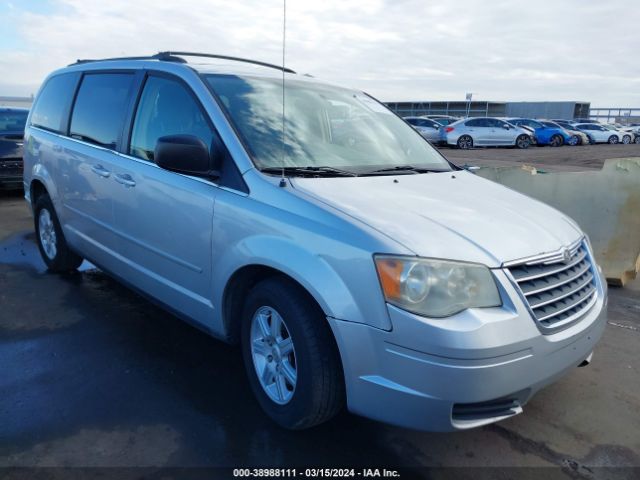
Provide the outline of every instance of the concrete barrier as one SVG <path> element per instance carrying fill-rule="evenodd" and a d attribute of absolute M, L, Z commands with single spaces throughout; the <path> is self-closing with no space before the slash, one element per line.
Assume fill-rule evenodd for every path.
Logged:
<path fill-rule="evenodd" d="M 609 283 L 615 285 L 624 285 L 635 277 L 640 268 L 640 158 L 606 160 L 600 171 L 568 172 L 554 172 L 548 173 L 528 166 L 522 167 L 484 167 L 477 171 L 478 175 L 497 182 L 553 206 L 573 218 L 589 236 L 597 261 L 602 267 Z"/>

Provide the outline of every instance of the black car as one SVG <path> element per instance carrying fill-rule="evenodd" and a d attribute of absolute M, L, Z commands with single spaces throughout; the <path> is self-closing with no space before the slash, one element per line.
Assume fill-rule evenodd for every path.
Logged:
<path fill-rule="evenodd" d="M 25 125 L 29 110 L 28 109 L 8 107 L 0 107 L 0 188 L 7 189 L 22 189 L 23 167 L 23 138 Z"/>

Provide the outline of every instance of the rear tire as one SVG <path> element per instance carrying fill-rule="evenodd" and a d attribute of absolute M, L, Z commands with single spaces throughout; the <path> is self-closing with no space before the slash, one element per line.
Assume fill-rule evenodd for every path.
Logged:
<path fill-rule="evenodd" d="M 631 142 L 631 136 L 627 135 L 624 135 L 622 141 L 623 144 L 630 144 Z"/>
<path fill-rule="evenodd" d="M 619 140 L 617 136 L 613 135 L 609 137 L 608 142 L 610 144 L 618 144 L 619 142 Z"/>
<path fill-rule="evenodd" d="M 528 149 L 531 144 L 531 140 L 529 136 L 525 135 L 521 135 L 517 137 L 515 144 L 516 147 L 520 149 Z"/>
<path fill-rule="evenodd" d="M 457 144 L 458 148 L 463 149 L 469 149 L 473 148 L 474 144 L 474 142 L 471 136 L 467 135 L 463 135 L 458 139 Z"/>
<path fill-rule="evenodd" d="M 640 135 L 637 135 L 634 140 L 635 145 L 636 144 L 640 144 Z"/>
<path fill-rule="evenodd" d="M 342 366 L 336 343 L 324 314 L 311 297 L 297 283 L 282 277 L 272 277 L 258 283 L 248 294 L 242 317 L 241 334 L 241 344 L 245 367 L 252 390 L 264 412 L 281 426 L 288 429 L 300 430 L 325 422 L 338 413 L 344 406 L 345 392 Z"/>
<path fill-rule="evenodd" d="M 41 255 L 49 271 L 59 273 L 69 272 L 77 269 L 81 264 L 83 260 L 82 258 L 70 250 L 67 244 L 54 208 L 51 200 L 47 193 L 43 193 L 37 198 L 34 208 L 34 218 L 37 244 Z"/>

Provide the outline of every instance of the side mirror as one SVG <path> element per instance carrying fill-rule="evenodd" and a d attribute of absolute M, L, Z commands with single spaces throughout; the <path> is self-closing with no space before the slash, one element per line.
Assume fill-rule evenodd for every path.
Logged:
<path fill-rule="evenodd" d="M 504 124 L 503 127 L 504 129 L 509 130 L 511 128 L 510 125 L 506 124 Z"/>
<path fill-rule="evenodd" d="M 190 175 L 205 177 L 220 177 L 219 171 L 212 168 L 212 160 L 207 145 L 198 137 L 191 135 L 180 135 L 172 135 L 160 137 L 157 142 L 154 154 L 154 160 L 157 165 L 167 170 Z M 216 146 L 215 143 L 212 148 Z"/>
<path fill-rule="evenodd" d="M 466 164 L 461 167 L 461 168 L 470 172 L 472 172 L 472 173 L 477 171 L 480 170 L 480 167 L 478 166 Z"/>

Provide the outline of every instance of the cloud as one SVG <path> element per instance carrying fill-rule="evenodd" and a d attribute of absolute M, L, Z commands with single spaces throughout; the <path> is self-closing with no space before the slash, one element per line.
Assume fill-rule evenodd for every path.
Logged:
<path fill-rule="evenodd" d="M 287 64 L 299 72 L 308 72 L 317 77 L 364 90 L 384 100 L 464 99 L 464 94 L 471 90 L 476 98 L 495 100 L 587 100 L 596 105 L 628 105 L 636 102 L 640 70 L 634 57 L 640 41 L 640 12 L 632 0 L 611 0 L 607 2 L 585 2 L 580 0 L 496 1 L 466 0 L 427 2 L 423 0 L 327 0 L 320 2 L 289 1 L 287 15 Z M 17 3 L 1 12 L 0 28 L 11 25 L 13 41 L 0 49 L 1 94 L 8 90 L 30 93 L 50 71 L 80 58 L 146 54 L 164 50 L 206 51 L 248 57 L 276 63 L 281 62 L 282 0 L 246 0 L 241 2 L 188 0 L 173 3 L 154 0 L 49 0 L 46 11 L 26 10 Z"/>

